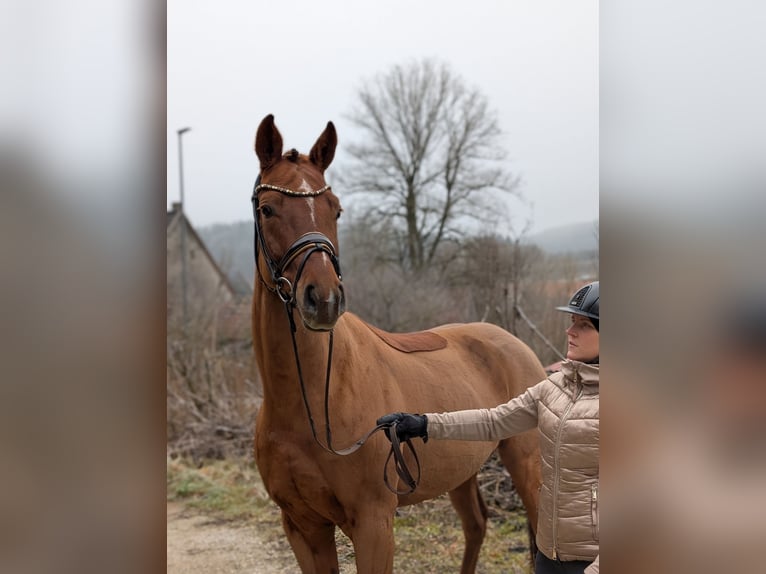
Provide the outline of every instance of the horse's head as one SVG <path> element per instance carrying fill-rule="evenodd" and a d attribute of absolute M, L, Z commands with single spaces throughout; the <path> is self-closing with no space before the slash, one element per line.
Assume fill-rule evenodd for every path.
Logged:
<path fill-rule="evenodd" d="M 268 268 L 272 286 L 283 300 L 293 300 L 306 326 L 314 330 L 330 330 L 345 310 L 345 298 L 337 258 L 337 220 L 341 211 L 340 203 L 325 182 L 324 173 L 333 159 L 337 142 L 336 130 L 330 121 L 306 157 L 293 149 L 284 154 L 282 138 L 274 123 L 273 115 L 269 115 L 262 120 L 256 134 L 255 151 L 260 163 L 260 181 L 254 193 L 257 239 L 261 248 L 256 255 L 262 274 Z"/>

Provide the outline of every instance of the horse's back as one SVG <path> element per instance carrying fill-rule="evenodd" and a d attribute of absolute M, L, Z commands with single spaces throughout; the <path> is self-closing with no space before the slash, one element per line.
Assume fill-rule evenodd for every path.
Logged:
<path fill-rule="evenodd" d="M 487 377 L 492 379 L 496 386 L 500 383 L 502 395 L 502 403 L 522 393 L 529 387 L 544 379 L 545 372 L 539 360 L 530 348 L 518 338 L 498 326 L 487 323 L 468 323 L 441 326 L 433 330 L 449 341 L 448 347 L 463 355 Z"/>
<path fill-rule="evenodd" d="M 478 323 L 451 324 L 435 327 L 433 331 L 454 342 L 456 346 L 465 348 L 483 358 L 488 354 L 497 362 L 502 364 L 509 369 L 509 373 L 526 381 L 538 382 L 545 378 L 544 368 L 535 354 L 525 343 L 507 331 L 492 323 Z M 531 386 L 527 384 L 524 388 Z"/>
<path fill-rule="evenodd" d="M 368 358 L 375 357 L 377 363 L 386 366 L 385 372 L 380 372 L 381 384 L 398 387 L 409 408 L 422 411 L 451 410 L 495 406 L 520 394 L 527 388 L 546 377 L 541 364 L 529 347 L 520 340 L 500 327 L 487 323 L 456 323 L 437 326 L 427 331 L 444 338 L 447 342 L 446 346 L 426 352 L 405 353 L 392 348 L 372 333 L 361 319 L 350 313 L 344 313 L 345 325 L 354 329 L 354 343 Z M 390 375 L 392 380 L 386 380 L 386 374 Z"/>

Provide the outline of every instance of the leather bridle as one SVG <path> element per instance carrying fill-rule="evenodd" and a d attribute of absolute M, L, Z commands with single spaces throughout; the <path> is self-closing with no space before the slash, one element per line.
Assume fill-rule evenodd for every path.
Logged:
<path fill-rule="evenodd" d="M 414 458 L 417 470 L 417 479 L 412 475 L 405 461 L 396 429 L 396 423 L 379 424 L 350 446 L 340 450 L 333 448 L 329 412 L 329 394 L 334 336 L 334 329 L 329 330 L 329 342 L 325 384 L 324 407 L 326 445 L 319 440 L 306 391 L 296 339 L 296 327 L 294 315 L 296 289 L 304 268 L 310 256 L 316 253 L 324 253 L 329 257 L 338 279 L 343 280 L 336 249 L 331 240 L 318 231 L 309 232 L 296 239 L 277 262 L 270 252 L 264 238 L 260 221 L 259 192 L 266 190 L 275 191 L 289 197 L 316 197 L 331 189 L 329 185 L 313 191 L 296 191 L 273 185 L 261 183 L 260 173 L 255 182 L 252 197 L 254 221 L 254 250 L 256 273 L 260 282 L 271 292 L 277 295 L 284 305 L 290 327 L 291 337 L 302 397 L 313 438 L 320 447 L 333 454 L 343 456 L 349 455 L 361 448 L 372 435 L 381 430 L 385 431 L 391 442 L 391 448 L 383 468 L 383 480 L 388 489 L 396 495 L 405 495 L 414 492 L 420 480 L 421 470 L 419 459 L 410 438 L 404 440 Z M 401 491 L 391 486 L 386 468 L 393 457 L 398 477 L 407 484 L 407 489 Z M 291 263 L 303 254 L 292 283 L 283 274 Z M 270 275 L 271 285 L 265 281 L 259 265 L 259 249 L 262 254 Z"/>
<path fill-rule="evenodd" d="M 318 252 L 327 254 L 339 279 L 342 280 L 340 265 L 335 247 L 330 239 L 323 234 L 317 231 L 306 233 L 293 242 L 282 257 L 277 261 L 272 256 L 265 241 L 260 221 L 259 192 L 265 190 L 272 190 L 288 196 L 307 197 L 316 197 L 331 189 L 328 185 L 314 191 L 298 192 L 281 187 L 262 183 L 260 173 L 256 180 L 252 196 L 252 200 L 254 219 L 254 245 L 256 269 L 260 281 L 271 291 L 277 294 L 283 302 L 295 305 L 295 294 L 294 289 L 297 285 L 306 263 L 311 255 Z M 284 272 L 293 261 L 301 255 L 304 254 L 292 283 L 284 276 Z M 273 285 L 266 283 L 260 270 L 258 258 L 258 248 L 259 244 Z"/>

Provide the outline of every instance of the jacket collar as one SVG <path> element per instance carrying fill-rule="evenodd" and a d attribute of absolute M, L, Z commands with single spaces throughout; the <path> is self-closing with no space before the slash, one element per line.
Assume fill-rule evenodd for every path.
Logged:
<path fill-rule="evenodd" d="M 586 385 L 599 385 L 599 364 L 588 364 L 577 361 L 569 360 L 562 361 L 561 370 L 567 380 L 574 381 L 578 381 Z"/>

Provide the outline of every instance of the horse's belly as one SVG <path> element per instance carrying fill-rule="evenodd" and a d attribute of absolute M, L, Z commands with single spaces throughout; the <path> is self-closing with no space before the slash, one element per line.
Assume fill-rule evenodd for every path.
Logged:
<path fill-rule="evenodd" d="M 496 443 L 467 441 L 433 441 L 423 444 L 418 439 L 414 443 L 421 461 L 421 481 L 414 494 L 399 497 L 399 505 L 408 505 L 434 498 L 459 486 L 478 472 L 481 467 L 496 447 Z M 416 466 L 413 461 L 408 467 L 414 470 Z"/>

